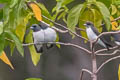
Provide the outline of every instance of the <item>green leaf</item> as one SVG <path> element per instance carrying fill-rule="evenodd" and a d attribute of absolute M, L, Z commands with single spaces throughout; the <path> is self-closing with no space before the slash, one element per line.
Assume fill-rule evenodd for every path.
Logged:
<path fill-rule="evenodd" d="M 106 25 L 108 31 L 109 29 L 110 31 L 111 26 L 110 28 L 111 21 L 110 23 L 110 13 L 107 7 L 101 2 L 96 2 L 96 5 L 102 15 Z"/>
<path fill-rule="evenodd" d="M 96 0 L 87 0 L 87 2 L 96 2 Z"/>
<path fill-rule="evenodd" d="M 3 12 L 3 16 L 4 24 L 8 23 L 9 18 L 9 14 L 11 11 L 8 4 L 7 3 L 5 7 L 4 5 Z"/>
<path fill-rule="evenodd" d="M 0 9 L 0 20 L 4 19 L 3 18 L 3 9 Z"/>
<path fill-rule="evenodd" d="M 0 36 L 3 32 L 3 22 L 0 22 Z"/>
<path fill-rule="evenodd" d="M 0 3 L 7 3 L 11 1 L 12 0 L 0 0 Z"/>
<path fill-rule="evenodd" d="M 117 9 L 115 5 L 111 5 L 112 9 L 111 15 L 113 15 L 117 13 Z"/>
<path fill-rule="evenodd" d="M 75 31 L 75 27 L 77 24 L 79 19 L 80 13 L 83 7 L 83 4 L 80 4 L 71 9 L 68 15 L 67 20 L 67 26 L 73 31 Z"/>
<path fill-rule="evenodd" d="M 3 51 L 5 42 L 4 35 L 5 34 L 1 34 L 0 37 L 0 56 Z"/>
<path fill-rule="evenodd" d="M 27 78 L 29 79 L 24 79 L 27 80 L 43 80 L 39 78 Z"/>
<path fill-rule="evenodd" d="M 35 49 L 34 45 L 30 45 L 29 48 L 32 60 L 33 64 L 36 66 L 38 63 L 39 62 L 41 53 L 37 53 Z M 25 42 L 28 43 L 33 43 L 32 31 L 30 31 L 28 35 L 27 34 Z"/>
<path fill-rule="evenodd" d="M 11 0 L 10 7 L 11 8 L 12 8 L 17 4 L 19 0 Z"/>
<path fill-rule="evenodd" d="M 59 40 L 59 34 L 57 34 L 56 42 L 60 41 Z M 61 46 L 60 44 L 56 44 L 56 45 L 59 49 Z"/>
<path fill-rule="evenodd" d="M 9 31 L 5 31 L 6 35 L 8 39 L 12 39 L 13 40 L 15 44 L 17 49 L 22 56 L 24 56 L 24 52 L 23 47 L 21 42 L 18 38 L 13 32 Z"/>
<path fill-rule="evenodd" d="M 96 0 L 99 1 L 103 3 L 109 8 L 111 5 L 112 4 L 112 0 Z"/>
<path fill-rule="evenodd" d="M 75 0 L 60 0 L 63 1 L 62 5 L 66 5 L 74 1 Z"/>
<path fill-rule="evenodd" d="M 118 80 L 120 80 L 120 65 L 119 63 L 118 74 Z"/>
<path fill-rule="evenodd" d="M 23 19 L 16 28 L 16 33 L 19 38 L 21 41 L 22 42 L 23 42 L 24 34 L 25 36 L 26 28 L 28 26 L 26 26 L 28 23 L 29 19 L 31 19 L 31 15 L 32 16 L 30 12 L 28 15 L 23 18 Z"/>
<path fill-rule="evenodd" d="M 51 16 L 49 12 L 45 6 L 43 4 L 39 3 L 38 4 L 41 10 L 42 14 L 43 15 L 49 18 L 51 18 Z"/>

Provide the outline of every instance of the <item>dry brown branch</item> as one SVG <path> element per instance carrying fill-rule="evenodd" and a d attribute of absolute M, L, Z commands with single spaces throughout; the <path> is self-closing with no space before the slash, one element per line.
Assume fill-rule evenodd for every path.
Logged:
<path fill-rule="evenodd" d="M 96 73 L 98 73 L 104 65 L 113 60 L 120 58 L 120 54 L 119 56 L 113 57 L 103 62 L 97 70 Z"/>
<path fill-rule="evenodd" d="M 93 73 L 87 69 L 82 69 L 80 75 L 80 80 L 82 80 L 84 72 L 86 72 L 90 74 L 91 76 Z"/>

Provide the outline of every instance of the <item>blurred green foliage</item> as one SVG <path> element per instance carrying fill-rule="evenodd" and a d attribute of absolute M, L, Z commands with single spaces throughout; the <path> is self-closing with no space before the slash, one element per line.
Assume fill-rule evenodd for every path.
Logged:
<path fill-rule="evenodd" d="M 102 23 L 103 22 L 104 22 L 108 31 L 111 30 L 111 26 L 110 17 L 111 16 L 117 17 L 120 16 L 120 1 L 118 0 L 86 0 L 84 3 L 73 6 L 73 7 L 74 8 L 70 9 L 66 6 L 68 5 L 74 1 L 75 0 L 56 0 L 56 4 L 55 7 L 53 7 L 51 15 L 49 12 L 46 8 L 42 3 L 38 3 L 36 2 L 40 8 L 43 16 L 45 16 L 54 21 L 62 20 L 66 24 L 69 29 L 75 32 L 75 30 L 76 26 L 77 26 L 84 29 L 85 27 L 82 25 L 87 21 L 92 21 L 96 27 L 99 31 L 100 32 L 102 31 L 102 27 L 100 27 Z M 30 28 L 29 27 L 33 24 L 38 23 L 40 23 L 35 19 L 34 14 L 31 9 L 30 10 L 26 3 L 32 1 L 36 1 L 34 0 L 0 0 L 0 4 L 1 4 L 5 5 L 0 10 L 0 45 L 1 43 L 0 50 L 0 55 L 6 46 L 10 46 L 11 50 L 12 53 L 15 47 L 16 47 L 19 52 L 23 57 L 24 55 L 24 50 L 22 44 L 23 43 L 26 30 Z M 29 47 L 32 59 L 34 66 L 35 64 L 36 66 L 40 59 L 40 54 L 37 54 L 33 45 L 29 46 Z M 25 39 L 26 43 L 32 43 L 33 41 L 32 36 L 32 32 L 30 31 Z M 43 17 L 43 21 L 53 26 L 54 24 L 52 23 L 48 20 Z M 85 32 L 81 32 L 82 36 L 86 37 L 86 33 Z M 57 40 L 58 42 L 59 40 L 59 34 Z M 34 79 L 26 79 L 29 80 L 36 80 Z"/>

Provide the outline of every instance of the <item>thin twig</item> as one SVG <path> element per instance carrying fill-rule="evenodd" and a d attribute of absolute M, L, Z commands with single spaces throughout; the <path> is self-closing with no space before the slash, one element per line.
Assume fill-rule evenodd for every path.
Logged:
<path fill-rule="evenodd" d="M 113 57 L 107 60 L 101 64 L 101 66 L 97 69 L 96 73 L 98 73 L 103 66 L 109 62 L 116 59 L 120 58 L 120 56 L 115 56 L 117 57 Z"/>
<path fill-rule="evenodd" d="M 120 20 L 120 17 L 119 17 L 117 18 L 116 18 L 110 22 L 114 22 Z M 106 24 L 104 23 L 102 24 L 100 25 L 102 26 Z"/>
<path fill-rule="evenodd" d="M 5 37 L 6 40 L 11 42 L 14 43 L 14 41 L 10 39 L 6 38 Z"/>
<path fill-rule="evenodd" d="M 75 26 L 76 30 L 84 31 L 85 33 L 85 29 L 80 28 L 76 27 Z"/>
<path fill-rule="evenodd" d="M 102 49 L 98 50 L 94 53 L 96 54 L 100 53 L 104 51 L 109 51 L 106 49 Z M 120 46 L 115 46 L 111 48 L 108 48 L 111 50 L 116 49 Z"/>
<path fill-rule="evenodd" d="M 90 70 L 86 69 L 82 69 L 80 75 L 80 80 L 82 80 L 84 72 L 86 72 L 90 74 L 91 76 L 93 74 Z"/>
<path fill-rule="evenodd" d="M 52 27 L 53 29 L 61 33 L 67 33 L 69 31 L 67 30 L 62 30 L 55 27 Z"/>
<path fill-rule="evenodd" d="M 43 15 L 41 16 L 53 23 L 57 25 L 62 27 L 63 28 L 67 30 L 78 37 L 83 39 L 89 41 L 88 39 L 83 37 L 72 31 L 68 28 L 65 26 L 54 21 L 50 19 Z"/>
<path fill-rule="evenodd" d="M 113 22 L 119 20 L 120 20 L 120 17 L 116 18 L 115 19 L 110 22 Z"/>
<path fill-rule="evenodd" d="M 88 53 L 88 54 L 92 54 L 90 53 L 92 52 L 78 45 L 70 43 L 57 42 L 40 42 L 38 43 L 33 43 L 23 44 L 23 46 L 28 46 L 36 44 L 46 44 L 44 43 L 53 44 L 58 44 L 68 46 L 72 46 L 82 50 Z"/>
<path fill-rule="evenodd" d="M 120 52 L 120 50 L 115 50 L 115 51 L 111 53 L 101 54 L 97 54 L 95 55 L 102 56 L 109 56 L 114 55 L 118 52 Z"/>

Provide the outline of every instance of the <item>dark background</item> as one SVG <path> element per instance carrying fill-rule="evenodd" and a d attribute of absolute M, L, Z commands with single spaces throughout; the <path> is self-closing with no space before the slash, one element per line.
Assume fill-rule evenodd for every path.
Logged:
<path fill-rule="evenodd" d="M 83 68 L 92 70 L 91 60 L 91 57 L 83 51 L 73 47 L 69 46 L 63 46 L 62 44 L 60 49 L 58 48 L 54 45 L 54 47 L 48 50 L 46 50 L 45 49 L 44 54 L 41 55 L 40 61 L 37 66 L 34 66 L 31 59 L 29 51 L 27 47 L 23 48 L 25 49 L 25 57 L 21 57 L 19 53 L 15 50 L 13 56 L 10 56 L 10 49 L 8 48 L 5 50 L 15 69 L 16 70 L 11 70 L 11 68 L 0 60 L 0 80 L 23 80 L 30 77 L 42 78 L 44 80 L 79 80 L 80 76 L 80 70 Z M 114 60 L 103 67 L 98 74 L 98 80 L 118 80 L 118 68 L 120 61 L 120 59 L 116 59 L 118 60 Z M 80 39 L 81 38 L 75 37 L 73 40 L 72 37 L 69 33 L 63 34 L 59 33 L 60 41 L 61 42 L 68 42 L 77 44 L 88 49 L 89 49 L 89 43 L 84 43 L 84 40 Z M 56 5 L 55 0 L 37 0 L 40 1 L 46 6 L 49 11 Z M 111 57 L 109 56 L 101 56 L 97 57 L 97 64 L 98 66 L 105 60 Z M 87 73 L 85 73 L 83 80 L 91 80 L 90 75 Z M 76 0 L 71 4 L 70 3 L 69 8 L 83 1 L 77 0 Z M 98 45 L 95 47 L 100 48 L 102 48 Z M 64 23 L 60 22 L 58 22 L 64 25 L 65 25 Z M 78 30 L 77 32 L 80 34 Z M 59 27 L 58 25 L 57 27 Z"/>

